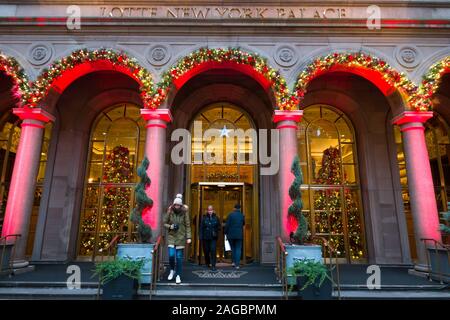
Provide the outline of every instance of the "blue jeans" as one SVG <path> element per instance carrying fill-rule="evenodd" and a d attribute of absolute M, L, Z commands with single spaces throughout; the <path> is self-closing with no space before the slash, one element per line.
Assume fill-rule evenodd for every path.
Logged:
<path fill-rule="evenodd" d="M 177 249 L 173 247 L 168 247 L 169 253 L 169 260 L 170 268 L 171 270 L 175 270 L 177 275 L 181 276 L 182 270 L 183 259 L 183 255 L 184 249 Z M 176 260 L 176 270 L 175 267 L 175 258 Z"/>
<path fill-rule="evenodd" d="M 239 266 L 241 257 L 242 243 L 242 239 L 229 239 L 230 244 L 232 251 L 232 262 L 235 263 L 236 266 Z"/>

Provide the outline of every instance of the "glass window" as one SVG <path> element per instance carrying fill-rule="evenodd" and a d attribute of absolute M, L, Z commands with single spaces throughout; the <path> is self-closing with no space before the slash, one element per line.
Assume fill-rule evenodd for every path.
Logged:
<path fill-rule="evenodd" d="M 136 169 L 144 155 L 145 129 L 144 121 L 140 118 L 140 108 L 130 104 L 122 104 L 113 107 L 99 116 L 92 130 L 89 162 L 87 167 L 83 205 L 81 216 L 79 236 L 78 253 L 80 257 L 95 257 L 101 249 L 105 248 L 115 236 L 119 235 L 122 242 L 134 239 L 135 235 L 129 220 L 130 211 L 134 204 L 133 188 L 137 180 Z"/>
<path fill-rule="evenodd" d="M 194 119 L 191 126 L 192 141 L 191 148 L 191 155 L 193 164 L 191 167 L 191 183 L 199 182 L 214 181 L 229 182 L 244 181 L 249 183 L 253 183 L 253 166 L 256 162 L 255 156 L 257 150 L 254 145 L 253 135 L 247 130 L 254 128 L 249 118 L 241 109 L 228 103 L 216 103 L 209 106 L 199 113 Z"/>
<path fill-rule="evenodd" d="M 302 120 L 299 124 L 298 137 L 298 150 L 304 176 L 304 184 L 302 188 L 304 202 L 305 206 L 304 211 L 309 214 L 312 236 L 319 236 L 327 238 L 339 252 L 338 256 L 347 262 L 364 260 L 366 256 L 362 208 L 360 198 L 360 191 L 354 133 L 350 120 L 343 113 L 332 107 L 323 105 L 314 105 L 304 109 L 304 115 Z"/>

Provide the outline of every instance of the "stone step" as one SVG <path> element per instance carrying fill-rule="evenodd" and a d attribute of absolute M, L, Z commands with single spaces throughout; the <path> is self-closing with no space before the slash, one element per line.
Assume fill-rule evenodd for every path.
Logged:
<path fill-rule="evenodd" d="M 340 292 L 340 298 L 346 300 L 355 299 L 359 300 L 364 299 L 387 299 L 391 300 L 396 299 L 409 299 L 407 300 L 416 299 L 416 300 L 429 299 L 450 300 L 450 291 L 446 290 L 433 291 L 415 290 L 368 290 L 364 291 L 360 290 L 345 290 Z M 333 291 L 333 296 L 336 300 L 338 297 L 337 291 Z"/>

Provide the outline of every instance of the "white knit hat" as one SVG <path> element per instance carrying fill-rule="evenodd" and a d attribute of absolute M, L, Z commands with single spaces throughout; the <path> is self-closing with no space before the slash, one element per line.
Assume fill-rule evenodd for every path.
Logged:
<path fill-rule="evenodd" d="M 176 197 L 173 202 L 174 205 L 181 205 L 183 204 L 182 199 L 182 194 L 177 194 Z"/>

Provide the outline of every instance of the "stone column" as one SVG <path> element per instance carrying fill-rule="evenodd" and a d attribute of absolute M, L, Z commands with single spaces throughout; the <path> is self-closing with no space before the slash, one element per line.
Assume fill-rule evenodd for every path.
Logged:
<path fill-rule="evenodd" d="M 161 220 L 164 209 L 162 205 L 163 192 L 164 188 L 164 165 L 166 153 L 166 134 L 167 124 L 173 120 L 169 109 L 157 109 L 153 110 L 149 109 L 141 109 L 141 115 L 146 122 L 147 134 L 146 132 L 145 153 L 150 163 L 147 173 L 151 180 L 151 185 L 146 191 L 148 196 L 153 200 L 153 205 L 152 210 L 143 216 L 143 220 L 152 227 L 154 241 L 160 235 L 161 229 Z"/>
<path fill-rule="evenodd" d="M 281 226 L 280 235 L 283 241 L 285 242 L 289 241 L 289 235 L 291 231 L 295 231 L 296 226 L 289 225 L 288 216 L 288 209 L 292 202 L 289 196 L 288 191 L 294 179 L 294 176 L 291 172 L 291 168 L 294 157 L 297 155 L 297 124 L 301 119 L 303 114 L 303 110 L 288 111 L 276 110 L 273 117 L 273 120 L 276 124 L 279 131 L 280 138 L 279 143 L 279 159 L 280 163 L 278 177 L 278 184 L 280 204 L 279 211 Z"/>
<path fill-rule="evenodd" d="M 10 187 L 8 195 L 2 235 L 22 234 L 15 246 L 15 256 L 13 266 L 18 268 L 27 266 L 28 262 L 25 257 L 29 227 L 34 197 L 36 181 L 39 165 L 44 127 L 47 122 L 54 121 L 54 117 L 45 111 L 39 108 L 16 108 L 12 111 L 22 120 L 20 138 L 15 160 Z"/>
<path fill-rule="evenodd" d="M 425 128 L 423 123 L 434 116 L 432 112 L 426 112 L 406 111 L 392 119 L 392 123 L 400 126 L 402 134 L 406 165 L 411 208 L 413 219 L 416 245 L 417 249 L 418 262 L 415 268 L 421 271 L 426 271 L 427 267 L 426 248 L 420 238 L 430 238 L 441 242 L 441 237 L 439 229 L 439 220 L 432 176 L 431 170 L 424 132 Z"/>

